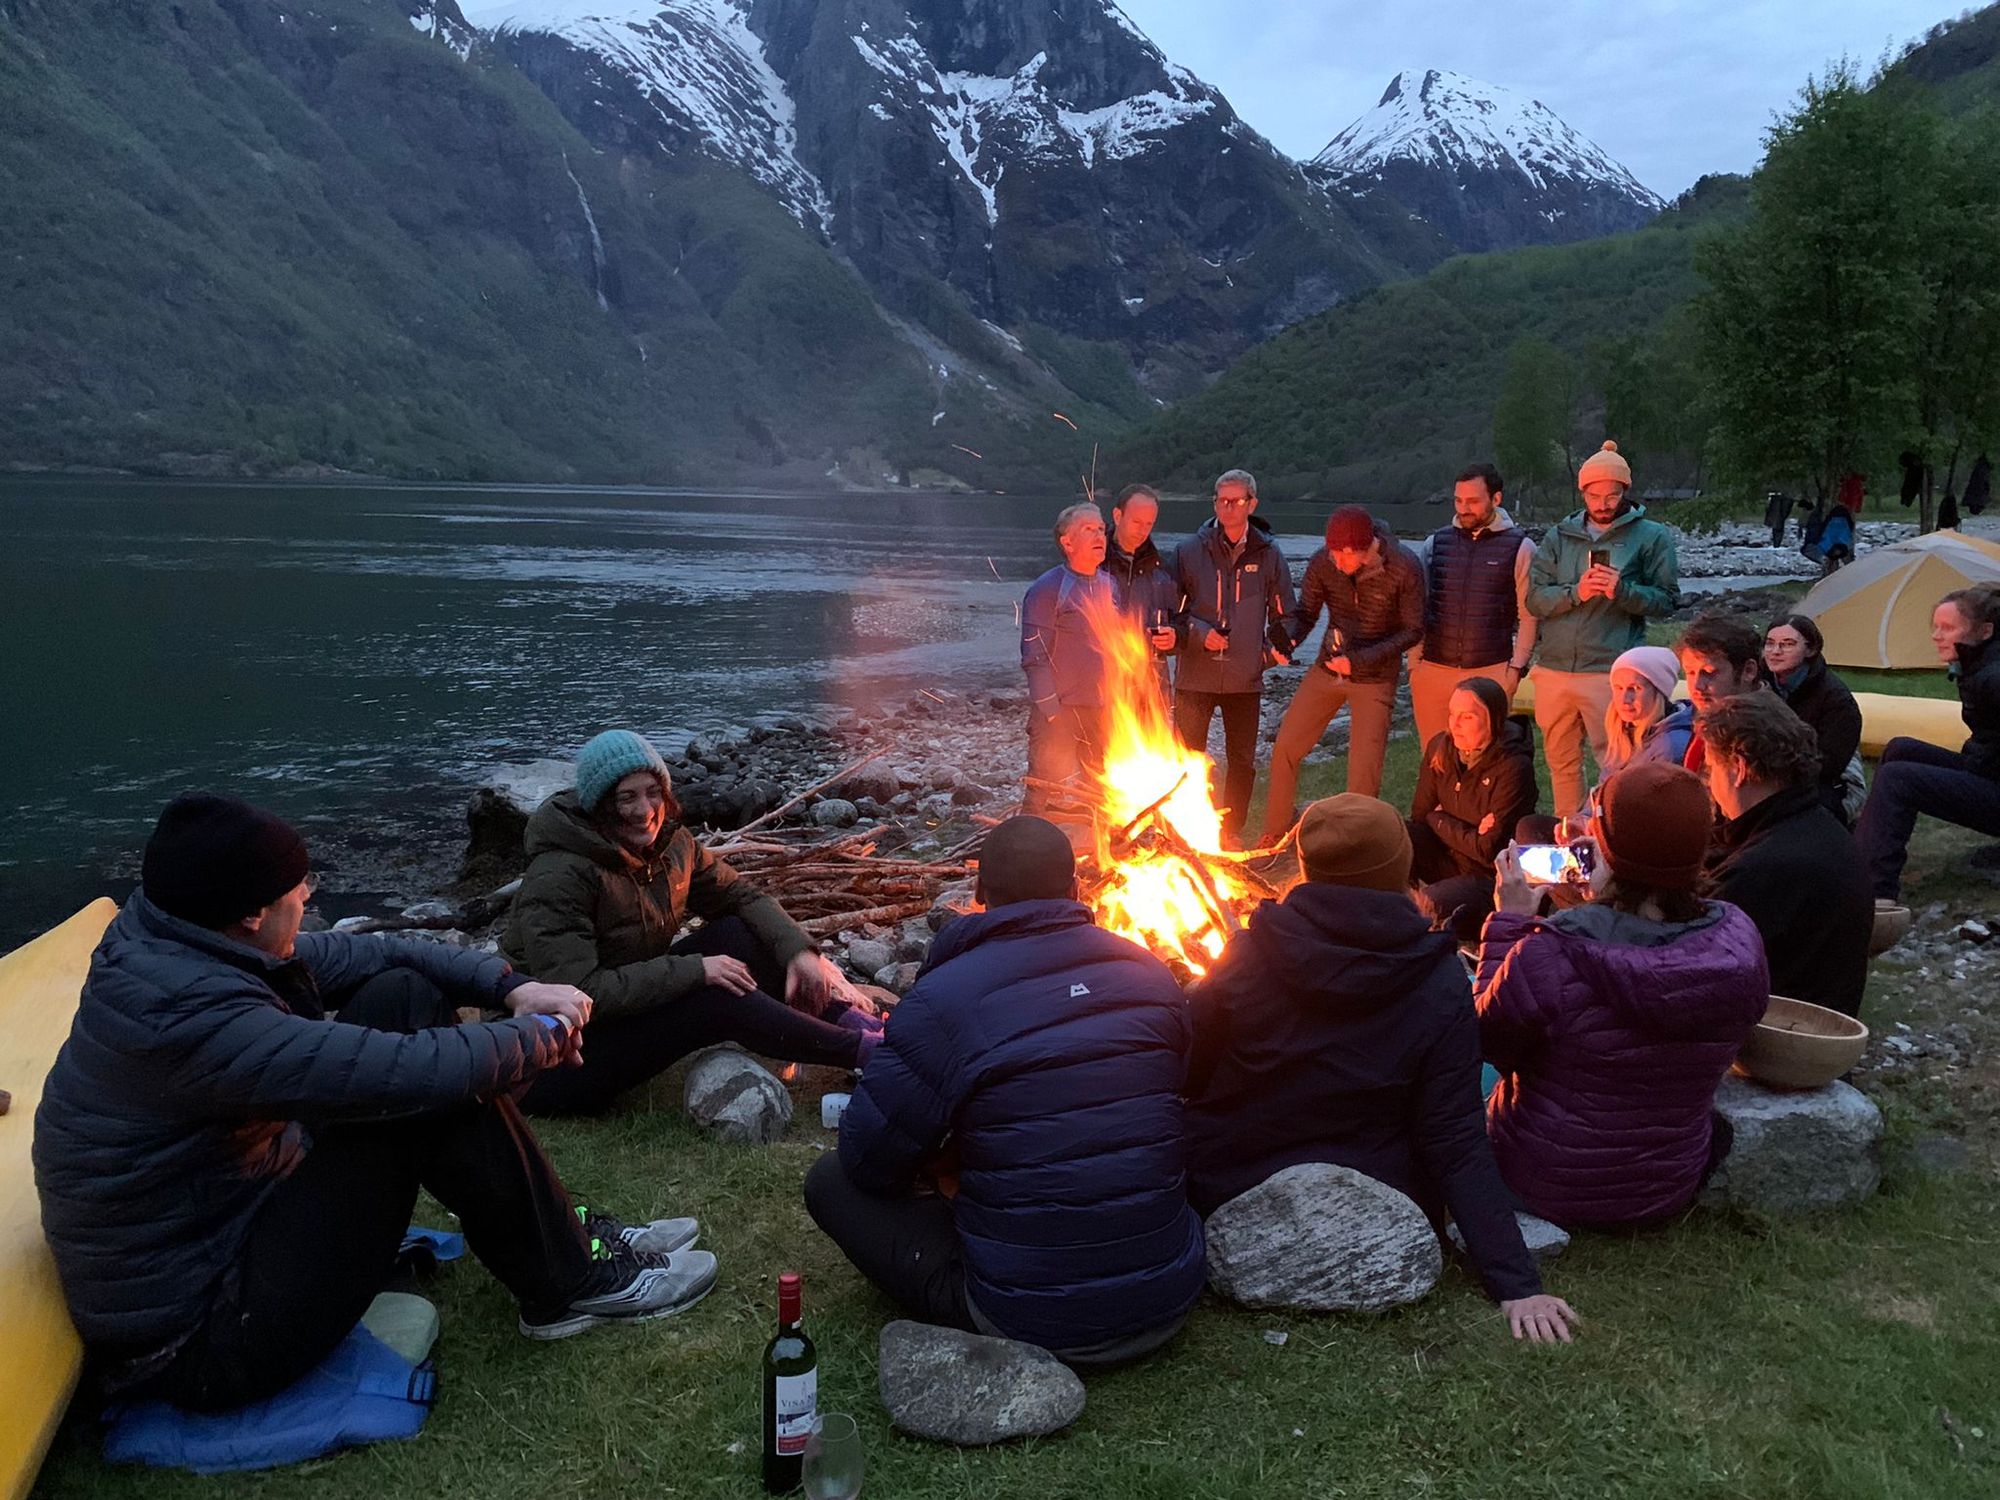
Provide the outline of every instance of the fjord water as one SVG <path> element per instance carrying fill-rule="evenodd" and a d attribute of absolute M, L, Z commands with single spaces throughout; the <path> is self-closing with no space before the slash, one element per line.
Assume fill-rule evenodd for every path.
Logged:
<path fill-rule="evenodd" d="M 165 483 L 67 478 L 0 481 L 0 592 L 7 623 L 0 649 L 0 950 L 48 927 L 94 893 L 122 894 L 137 874 L 137 854 L 161 805 L 181 789 L 226 789 L 273 807 L 301 824 L 332 891 L 424 892 L 449 882 L 462 849 L 465 794 L 491 764 L 567 753 L 604 726 L 709 728 L 818 702 L 869 708 L 924 686 L 1019 682 L 1015 604 L 1027 582 L 1056 559 L 1048 524 L 1067 496 L 695 495 L 596 490 Z M 1182 535 L 1208 513 L 1205 505 L 1168 505 L 1160 535 Z M 1281 532 L 1316 527 L 1322 506 L 1276 516 Z"/>

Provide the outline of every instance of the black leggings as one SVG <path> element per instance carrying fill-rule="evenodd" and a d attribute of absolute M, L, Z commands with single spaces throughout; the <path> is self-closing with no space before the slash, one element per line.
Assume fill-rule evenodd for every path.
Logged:
<path fill-rule="evenodd" d="M 433 1114 L 316 1128 L 303 1163 L 269 1193 L 251 1223 L 243 1249 L 201 1324 L 166 1369 L 137 1391 L 199 1410 L 228 1409 L 273 1396 L 317 1366 L 347 1336 L 391 1274 L 421 1186 L 457 1215 L 471 1249 L 527 1310 L 553 1310 L 568 1304 L 590 1272 L 590 1252 L 570 1202 L 552 1166 L 512 1101 L 502 1098 Z M 411 970 L 393 968 L 362 985 L 340 1010 L 340 1022 L 405 1033 L 456 1023 L 455 1011 L 434 983 Z"/>
<path fill-rule="evenodd" d="M 784 975 L 760 942 L 738 918 L 710 922 L 671 947 L 672 953 L 737 957 L 749 967 L 761 988 L 741 996 L 712 985 L 637 1015 L 593 1020 L 583 1033 L 583 1066 L 547 1070 L 537 1076 L 522 1098 L 522 1108 L 532 1115 L 572 1115 L 600 1112 L 627 1090 L 656 1076 L 680 1058 L 708 1046 L 732 1041 L 764 1057 L 851 1069 L 857 1065 L 860 1036 L 856 1032 L 792 1009 L 772 995 L 783 991 Z"/>

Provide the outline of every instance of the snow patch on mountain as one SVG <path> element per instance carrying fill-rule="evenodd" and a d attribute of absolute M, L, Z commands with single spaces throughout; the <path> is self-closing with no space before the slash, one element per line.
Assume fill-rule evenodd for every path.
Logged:
<path fill-rule="evenodd" d="M 468 20 L 485 32 L 537 32 L 555 35 L 626 73 L 666 120 L 692 129 L 712 154 L 743 168 L 772 190 L 800 223 L 830 233 L 832 205 L 819 180 L 798 161 L 795 105 L 784 83 L 770 65 L 761 40 L 750 29 L 745 8 L 732 0 L 511 0 L 507 3 L 467 9 Z"/>
<path fill-rule="evenodd" d="M 1538 101 L 1515 91 L 1439 70 L 1406 70 L 1391 81 L 1377 106 L 1338 135 L 1312 162 L 1336 182 L 1373 173 L 1397 159 L 1446 170 L 1469 168 L 1517 171 L 1540 190 L 1564 179 L 1603 184 L 1657 210 L 1665 203 L 1627 170 Z"/>

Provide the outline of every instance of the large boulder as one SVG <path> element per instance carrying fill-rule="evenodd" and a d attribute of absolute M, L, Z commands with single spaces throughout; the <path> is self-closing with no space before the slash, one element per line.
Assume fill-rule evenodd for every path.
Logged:
<path fill-rule="evenodd" d="M 885 1326 L 880 1334 L 878 1368 L 880 1397 L 896 1429 L 914 1436 L 961 1446 L 981 1446 L 1060 1431 L 1080 1417 L 1086 1401 L 1082 1380 L 1047 1351 L 1030 1345 L 898 1319 Z"/>
<path fill-rule="evenodd" d="M 1773 1215 L 1844 1207 L 1868 1199 L 1880 1184 L 1883 1123 L 1879 1109 L 1854 1087 L 1838 1081 L 1814 1090 L 1781 1092 L 1733 1075 L 1724 1078 L 1714 1104 L 1735 1132 L 1729 1153 L 1701 1195 L 1704 1205 L 1733 1207 Z"/>
<path fill-rule="evenodd" d="M 719 1138 L 732 1142 L 768 1144 L 781 1138 L 793 1117 L 791 1095 L 774 1075 L 742 1052 L 718 1047 L 699 1056 L 688 1069 L 684 1090 L 684 1107 L 690 1118 Z"/>
<path fill-rule="evenodd" d="M 459 875 L 463 888 L 486 891 L 520 875 L 525 867 L 524 837 L 528 818 L 549 796 L 574 785 L 574 763 L 555 759 L 541 759 L 529 762 L 498 764 L 474 793 L 467 810 L 469 843 Z"/>
<path fill-rule="evenodd" d="M 1435 1233 L 1421 1209 L 1404 1194 L 1349 1168 L 1316 1162 L 1289 1167 L 1219 1207 L 1206 1223 L 1209 1282 L 1218 1292 L 1249 1307 L 1323 1311 L 1380 1309 L 1414 1301 L 1429 1293 L 1442 1272 L 1442 1253 Z"/>

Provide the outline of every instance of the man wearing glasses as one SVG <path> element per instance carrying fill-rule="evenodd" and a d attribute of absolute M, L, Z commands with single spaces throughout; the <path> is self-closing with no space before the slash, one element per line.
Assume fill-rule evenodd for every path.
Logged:
<path fill-rule="evenodd" d="M 1214 486 L 1214 515 L 1178 546 L 1173 563 L 1181 601 L 1175 699 L 1176 727 L 1185 746 L 1205 751 L 1214 715 L 1222 715 L 1225 744 L 1223 791 L 1225 842 L 1239 846 L 1255 778 L 1263 676 L 1269 666 L 1287 661 L 1290 641 L 1284 622 L 1293 607 L 1293 586 L 1288 564 L 1273 539 L 1269 525 L 1256 517 L 1257 482 L 1249 472 L 1234 468 L 1220 475 Z"/>

